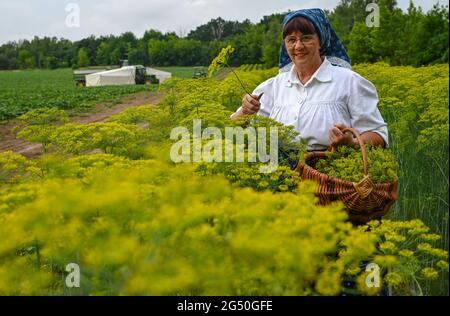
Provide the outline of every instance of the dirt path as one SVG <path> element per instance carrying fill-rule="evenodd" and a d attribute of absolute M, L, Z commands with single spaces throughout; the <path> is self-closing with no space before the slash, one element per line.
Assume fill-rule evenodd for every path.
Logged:
<path fill-rule="evenodd" d="M 128 108 L 145 104 L 157 104 L 162 100 L 164 96 L 162 93 L 150 92 L 142 92 L 132 95 L 123 97 L 120 103 L 113 106 L 107 106 L 104 104 L 99 104 L 95 106 L 88 112 L 84 113 L 81 115 L 71 117 L 72 122 L 83 124 L 97 122 L 104 122 L 111 116 L 119 113 Z M 30 159 L 40 156 L 43 152 L 41 144 L 31 143 L 22 139 L 17 139 L 12 131 L 12 130 L 17 124 L 14 119 L 0 125 L 0 152 L 11 150 L 16 153 L 18 153 Z"/>

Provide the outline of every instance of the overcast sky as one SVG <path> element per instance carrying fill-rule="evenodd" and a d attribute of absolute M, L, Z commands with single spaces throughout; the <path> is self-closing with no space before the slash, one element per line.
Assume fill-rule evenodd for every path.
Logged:
<path fill-rule="evenodd" d="M 263 16 L 278 13 L 305 8 L 319 7 L 325 9 L 333 9 L 340 0 L 189 0 L 99 0 L 95 1 L 85 0 L 38 0 L 0 0 L 0 44 L 10 41 L 22 39 L 31 39 L 35 36 L 53 36 L 66 38 L 72 40 L 79 40 L 92 34 L 97 36 L 113 34 L 118 35 L 126 31 L 131 31 L 139 37 L 143 35 L 144 31 L 153 28 L 164 32 L 173 31 L 180 35 L 186 35 L 190 31 L 214 18 L 221 17 L 227 20 L 235 20 L 242 21 L 247 18 L 254 22 L 258 22 Z M 430 10 L 435 2 L 448 6 L 450 0 L 414 0 L 415 6 L 421 6 L 424 11 Z M 68 27 L 65 22 L 76 23 L 71 7 L 66 6 L 71 3 L 77 4 L 80 12 L 79 19 L 79 27 Z M 404 10 L 408 7 L 409 0 L 397 0 L 398 6 Z"/>

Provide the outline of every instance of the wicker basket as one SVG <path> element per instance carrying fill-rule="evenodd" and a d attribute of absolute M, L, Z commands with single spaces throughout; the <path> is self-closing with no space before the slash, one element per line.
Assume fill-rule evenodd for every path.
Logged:
<path fill-rule="evenodd" d="M 361 152 L 364 171 L 364 178 L 358 183 L 343 180 L 329 176 L 316 170 L 315 165 L 321 159 L 327 159 L 327 152 L 312 152 L 305 155 L 305 165 L 298 163 L 295 170 L 299 173 L 302 179 L 307 180 L 312 180 L 318 183 L 319 185 L 316 195 L 319 199 L 319 204 L 326 205 L 334 201 L 340 200 L 344 203 L 348 214 L 351 221 L 355 223 L 365 223 L 375 219 L 379 219 L 387 213 L 397 199 L 398 181 L 391 183 L 374 184 L 371 180 L 368 171 L 367 157 L 365 147 L 358 132 L 350 127 L 342 131 L 345 132 L 351 132 L 357 139 L 360 145 Z M 333 147 L 330 151 L 334 151 Z"/>

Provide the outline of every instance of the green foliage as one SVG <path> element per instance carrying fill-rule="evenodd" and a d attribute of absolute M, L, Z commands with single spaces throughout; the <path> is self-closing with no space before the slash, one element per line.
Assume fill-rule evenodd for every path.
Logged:
<path fill-rule="evenodd" d="M 52 125 L 29 125 L 20 130 L 17 134 L 17 138 L 26 140 L 32 142 L 41 143 L 43 147 L 44 153 L 47 153 L 50 145 L 52 141 L 52 135 L 56 127 Z"/>
<path fill-rule="evenodd" d="M 277 128 L 278 142 L 278 165 L 275 171 L 271 173 L 261 173 L 260 167 L 267 165 L 257 161 L 253 162 L 249 160 L 249 157 L 256 157 L 258 153 L 258 148 L 254 142 L 255 148 L 251 147 L 251 143 L 248 138 L 244 138 L 244 162 L 236 162 L 232 163 L 216 162 L 200 163 L 196 171 L 205 176 L 216 174 L 224 174 L 227 179 L 238 186 L 252 188 L 257 191 L 269 190 L 275 192 L 285 192 L 287 191 L 296 192 L 300 179 L 297 173 L 291 169 L 290 162 L 295 162 L 303 156 L 306 151 L 306 146 L 298 141 L 298 133 L 294 130 L 292 126 L 286 126 L 271 119 L 254 115 L 244 117 L 234 122 L 235 125 L 243 128 L 243 134 L 250 128 L 256 131 L 260 128 L 266 128 L 266 142 L 264 149 L 266 153 L 270 153 L 270 129 Z M 234 146 L 233 152 L 240 150 L 233 140 L 226 140 Z"/>
<path fill-rule="evenodd" d="M 18 154 L 16 154 L 11 151 L 8 151 L 0 153 L 0 184 L 8 182 L 14 182 L 18 178 L 22 178 L 26 173 L 27 169 L 30 165 L 30 162 L 24 157 Z"/>
<path fill-rule="evenodd" d="M 55 128 L 55 125 L 61 125 L 66 123 L 69 121 L 69 117 L 65 111 L 54 108 L 41 108 L 32 110 L 18 117 L 19 124 L 14 129 L 19 132 L 17 134 L 17 138 L 22 138 L 32 142 L 42 143 L 45 154 L 48 150 L 48 147 L 51 142 L 51 136 Z"/>
<path fill-rule="evenodd" d="M 235 184 L 240 187 L 248 187 L 253 189 L 256 191 L 262 191 L 269 190 L 273 192 L 296 192 L 300 181 L 299 175 L 287 166 L 278 166 L 276 170 L 272 173 L 260 173 L 260 167 L 266 165 L 261 163 L 212 163 L 202 163 L 198 166 L 197 171 L 200 174 L 204 176 L 209 176 L 219 174 L 223 174 L 230 182 Z"/>
<path fill-rule="evenodd" d="M 448 63 L 448 7 L 436 5 L 430 11 L 425 14 L 411 2 L 407 12 L 403 13 L 401 9 L 396 8 L 385 1 L 379 2 L 380 10 L 380 27 L 368 27 L 365 22 L 365 10 L 361 9 L 356 15 L 349 15 L 351 9 L 340 8 L 342 12 L 347 11 L 347 18 L 353 18 L 355 23 L 344 25 L 340 24 L 342 17 L 336 13 L 332 16 L 336 25 L 342 26 L 345 40 L 349 55 L 353 63 L 384 61 L 392 65 L 411 65 L 416 66 L 439 63 Z M 355 1 L 360 5 L 365 6 L 364 2 L 371 1 Z M 347 26 L 353 26 L 350 33 Z"/>
<path fill-rule="evenodd" d="M 51 135 L 51 143 L 64 153 L 79 154 L 83 152 L 99 149 L 106 153 L 113 153 L 119 155 L 129 155 L 133 156 L 138 148 L 145 140 L 145 131 L 135 126 L 112 122 L 105 123 L 75 124 L 69 124 L 56 128 Z"/>
<path fill-rule="evenodd" d="M 69 121 L 69 117 L 65 111 L 54 108 L 43 107 L 38 109 L 32 110 L 18 117 L 19 121 L 27 125 L 57 125 L 66 123 Z"/>
<path fill-rule="evenodd" d="M 78 56 L 77 63 L 78 67 L 85 67 L 89 66 L 89 59 L 88 54 L 86 50 L 87 49 L 81 48 L 78 52 Z"/>
<path fill-rule="evenodd" d="M 175 77 L 186 79 L 190 79 L 193 78 L 194 72 L 195 74 L 196 67 L 186 66 L 169 66 L 167 67 L 153 67 L 153 68 L 164 71 L 169 72 L 172 74 L 172 78 Z"/>
<path fill-rule="evenodd" d="M 123 111 L 108 118 L 108 121 L 120 123 L 125 124 L 130 124 L 147 123 L 153 120 L 156 112 L 155 105 L 148 104 L 150 105 L 143 105 L 135 107 L 128 108 Z"/>
<path fill-rule="evenodd" d="M 70 114 L 85 111 L 90 108 L 93 104 L 101 103 L 110 104 L 119 101 L 122 96 L 141 91 L 151 91 L 153 88 L 147 85 L 132 85 L 118 86 L 96 87 L 88 88 L 75 86 L 73 79 L 72 69 L 59 69 L 50 71 L 46 70 L 21 71 L 11 72 L 0 72 L 0 120 L 10 119 L 21 115 L 32 110 L 42 108 L 55 108 L 69 111 Z"/>
<path fill-rule="evenodd" d="M 341 146 L 335 151 L 329 153 L 325 159 L 321 159 L 315 166 L 317 170 L 330 176 L 340 179 L 357 183 L 362 180 L 364 176 L 361 150 L 354 148 L 345 146 Z M 398 180 L 398 168 L 395 156 L 385 149 L 378 147 L 373 147 L 369 145 L 365 146 L 367 156 L 368 174 L 371 180 L 375 183 L 392 183 Z"/>
<path fill-rule="evenodd" d="M 200 26 L 193 30 L 188 34 L 188 38 L 196 39 L 203 42 L 214 41 L 220 41 L 236 35 L 245 33 L 251 26 L 251 22 L 248 20 L 243 21 L 242 23 L 235 21 L 226 21 L 219 17 L 219 18 L 211 20 L 205 24 Z"/>
<path fill-rule="evenodd" d="M 263 70 L 247 71 L 239 69 L 235 71 L 236 75 L 239 77 L 242 84 L 236 79 L 236 76 L 230 75 L 221 81 L 220 85 L 217 91 L 217 95 L 221 103 L 229 109 L 233 111 L 236 109 L 236 105 L 242 104 L 242 98 L 245 92 L 242 87 L 243 85 L 247 91 L 251 91 L 255 88 L 263 81 L 277 74 L 277 70 L 274 68 L 271 69 Z"/>
<path fill-rule="evenodd" d="M 140 106 L 129 108 L 122 112 L 113 116 L 108 119 L 109 122 L 115 122 L 123 124 L 134 124 L 145 129 L 145 132 L 141 132 L 145 134 L 145 142 L 152 143 L 160 143 L 165 141 L 171 130 L 174 126 L 173 118 L 170 112 L 160 106 L 152 105 L 143 105 Z"/>
<path fill-rule="evenodd" d="M 149 61 L 152 66 L 200 66 L 209 63 L 210 53 L 210 49 L 216 52 L 215 46 L 211 45 L 204 46 L 203 43 L 197 40 L 181 38 L 172 36 L 162 40 L 152 40 L 148 42 L 148 55 Z"/>
<path fill-rule="evenodd" d="M 251 72 L 255 70 L 262 70 L 264 68 L 262 64 L 243 64 L 245 65 L 241 65 L 238 69 L 238 71 L 249 72 Z"/>

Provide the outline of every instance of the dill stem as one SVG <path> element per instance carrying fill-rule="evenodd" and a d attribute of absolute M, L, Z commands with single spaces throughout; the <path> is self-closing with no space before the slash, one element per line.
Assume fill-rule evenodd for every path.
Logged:
<path fill-rule="evenodd" d="M 246 95 L 247 93 L 250 97 L 251 95 L 247 90 L 238 76 L 234 71 L 232 68 L 233 67 L 230 67 L 228 63 L 225 63 L 227 67 L 229 67 L 232 72 L 235 76 L 243 89 L 246 93 Z"/>

